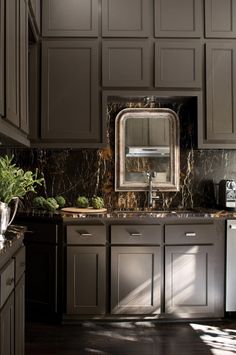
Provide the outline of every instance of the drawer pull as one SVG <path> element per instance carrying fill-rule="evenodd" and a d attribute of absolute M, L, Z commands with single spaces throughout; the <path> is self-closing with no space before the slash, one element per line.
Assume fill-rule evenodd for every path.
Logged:
<path fill-rule="evenodd" d="M 133 237 L 141 237 L 142 235 L 142 233 L 130 233 L 130 236 Z"/>
<path fill-rule="evenodd" d="M 9 278 L 6 282 L 7 287 L 8 286 L 11 286 L 14 282 L 14 278 Z"/>
<path fill-rule="evenodd" d="M 79 231 L 80 236 L 83 237 L 92 237 L 92 234 L 90 233 L 80 233 Z"/>
<path fill-rule="evenodd" d="M 186 232 L 185 235 L 187 237 L 196 237 L 196 233 L 194 232 Z"/>
<path fill-rule="evenodd" d="M 236 224 L 232 225 L 229 225 L 229 228 L 232 229 L 236 229 Z"/>

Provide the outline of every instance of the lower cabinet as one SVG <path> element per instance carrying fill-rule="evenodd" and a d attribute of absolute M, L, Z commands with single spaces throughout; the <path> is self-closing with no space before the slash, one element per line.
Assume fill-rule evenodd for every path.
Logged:
<path fill-rule="evenodd" d="M 60 303 L 58 289 L 61 284 L 58 278 L 59 269 L 61 266 L 58 262 L 58 225 L 55 223 L 24 223 L 27 227 L 28 231 L 26 232 L 24 241 L 26 249 L 26 318 L 32 320 L 37 319 L 53 321 L 57 319 L 60 307 Z M 62 277 L 62 273 L 60 273 L 60 280 Z"/>
<path fill-rule="evenodd" d="M 0 342 L 0 355 L 14 355 L 14 293 L 12 293 L 8 300 L 0 312 L 0 337 L 1 341 Z"/>
<path fill-rule="evenodd" d="M 111 246 L 111 313 L 116 314 L 156 314 L 161 312 L 160 306 L 161 304 L 160 300 L 161 280 L 160 282 L 161 268 L 160 247 L 154 246 Z"/>
<path fill-rule="evenodd" d="M 197 224 L 165 225 L 165 313 L 167 316 L 188 318 L 195 317 L 222 317 L 224 314 L 224 234 L 219 232 L 215 224 Z"/>
<path fill-rule="evenodd" d="M 106 287 L 105 283 L 106 277 L 106 248 L 103 246 L 68 246 L 67 249 L 67 314 L 101 314 L 105 313 L 105 299 Z"/>
<path fill-rule="evenodd" d="M 10 258 L 0 271 L 0 344 L 0 355 L 25 355 L 25 310 L 24 306 L 25 302 L 25 280 L 24 276 L 25 268 L 25 252 L 24 248 L 21 244 L 14 255 L 10 257 Z"/>
<path fill-rule="evenodd" d="M 66 243 L 67 257 L 67 292 L 66 311 L 67 315 L 73 315 L 92 314 L 96 315 L 105 313 L 106 309 L 106 227 L 99 225 L 72 225 L 67 227 Z"/>

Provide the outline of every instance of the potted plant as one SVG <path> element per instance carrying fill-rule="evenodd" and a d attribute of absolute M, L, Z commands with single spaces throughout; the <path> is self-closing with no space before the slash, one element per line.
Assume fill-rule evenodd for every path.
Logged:
<path fill-rule="evenodd" d="M 7 155 L 4 157 L 0 157 L 0 241 L 4 241 L 4 234 L 7 228 L 12 222 L 15 216 L 17 210 L 19 199 L 21 199 L 30 191 L 35 193 L 35 187 L 42 184 L 45 178 L 38 178 L 38 170 L 34 173 L 31 171 L 25 171 L 12 163 L 13 155 L 10 159 Z M 15 205 L 13 213 L 11 220 L 10 219 L 10 209 L 9 205 L 11 201 L 15 201 Z"/>

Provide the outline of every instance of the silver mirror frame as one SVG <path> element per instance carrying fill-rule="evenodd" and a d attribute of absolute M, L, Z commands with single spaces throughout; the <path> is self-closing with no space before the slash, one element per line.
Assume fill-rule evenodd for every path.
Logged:
<path fill-rule="evenodd" d="M 143 118 L 144 114 L 148 118 L 165 118 L 169 119 L 170 125 L 171 138 L 170 140 L 172 144 L 171 148 L 170 169 L 170 182 L 153 182 L 153 188 L 162 191 L 179 191 L 179 183 L 180 175 L 179 171 L 180 161 L 180 143 L 179 145 L 180 138 L 179 119 L 176 113 L 172 109 L 158 108 L 126 108 L 119 112 L 115 121 L 115 191 L 144 191 L 148 190 L 148 182 L 131 182 L 125 180 L 125 123 L 128 118 Z"/>

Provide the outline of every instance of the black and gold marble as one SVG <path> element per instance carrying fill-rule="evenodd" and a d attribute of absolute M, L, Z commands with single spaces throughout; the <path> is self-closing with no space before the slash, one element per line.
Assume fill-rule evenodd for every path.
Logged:
<path fill-rule="evenodd" d="M 32 170 L 38 168 L 39 172 L 45 176 L 46 184 L 37 192 L 45 196 L 65 195 L 69 205 L 74 205 L 78 195 L 85 195 L 90 198 L 94 195 L 100 195 L 104 197 L 107 209 L 134 209 L 147 207 L 147 192 L 114 192 L 114 183 L 115 161 L 114 155 L 115 139 L 115 118 L 122 109 L 129 107 L 148 107 L 149 103 L 144 98 L 136 98 L 124 99 L 111 97 L 107 107 L 107 147 L 103 149 L 80 149 L 76 150 L 68 149 L 59 150 L 27 149 L 9 149 L 8 154 L 14 154 L 15 162 L 24 168 Z M 215 208 L 217 203 L 215 193 L 217 185 L 221 179 L 228 178 L 236 180 L 236 150 L 200 150 L 196 149 L 197 135 L 197 106 L 194 98 L 171 99 L 155 101 L 155 107 L 164 107 L 169 108 L 176 112 L 180 120 L 180 190 L 176 192 L 165 192 L 161 194 L 157 209 L 174 209 L 179 208 L 188 209 L 198 206 Z M 29 208 L 33 195 L 29 195 L 24 202 L 25 206 Z"/>

